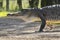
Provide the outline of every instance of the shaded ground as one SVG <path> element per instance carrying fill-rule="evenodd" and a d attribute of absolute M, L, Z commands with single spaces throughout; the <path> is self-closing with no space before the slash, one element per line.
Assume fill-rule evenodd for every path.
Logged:
<path fill-rule="evenodd" d="M 13 34 L 13 35 L 22 33 L 23 32 L 27 32 L 25 31 L 29 32 L 32 31 L 30 32 L 35 32 L 33 31 L 38 30 L 38 27 L 36 26 L 40 26 L 40 22 L 33 22 L 29 20 L 30 21 L 26 21 L 22 19 L 24 18 L 14 17 L 13 16 L 11 17 L 0 18 L 0 31 L 1 33 L 0 34 L 4 34 L 8 35 Z M 27 18 L 27 20 L 28 20 L 28 19 Z M 35 28 L 36 28 L 36 29 L 35 30 Z"/>
<path fill-rule="evenodd" d="M 38 33 L 40 32 L 36 32 L 34 31 L 38 31 L 40 27 L 41 23 L 42 22 L 33 22 L 32 19 L 33 18 L 35 17 L 27 18 L 20 16 L 15 17 L 13 16 L 11 17 L 0 18 L 0 40 L 55 40 L 59 39 L 58 40 L 60 39 L 60 27 L 59 26 L 54 28 L 52 29 L 54 30 L 49 30 L 49 32 L 44 32 Z M 48 30 L 48 28 L 45 28 L 45 30 Z M 25 20 L 24 21 L 24 19 L 25 19 Z M 51 39 L 51 38 L 52 38 L 53 39 Z"/>

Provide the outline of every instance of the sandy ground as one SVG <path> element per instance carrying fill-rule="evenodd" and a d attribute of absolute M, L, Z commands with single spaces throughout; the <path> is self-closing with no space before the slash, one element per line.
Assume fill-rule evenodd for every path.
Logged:
<path fill-rule="evenodd" d="M 24 16 L 19 16 L 15 17 L 17 16 L 14 16 L 10 17 L 6 17 L 0 18 L 0 40 L 58 40 L 56 39 L 60 40 L 60 27 L 58 26 L 54 28 L 51 30 L 50 30 L 47 28 L 43 29 L 45 30 L 49 30 L 45 32 L 40 32 L 42 33 L 38 32 L 34 32 L 37 31 L 38 31 L 40 27 L 41 23 L 42 22 L 36 21 L 34 21 L 38 19 L 34 17 L 32 17 L 28 18 Z"/>

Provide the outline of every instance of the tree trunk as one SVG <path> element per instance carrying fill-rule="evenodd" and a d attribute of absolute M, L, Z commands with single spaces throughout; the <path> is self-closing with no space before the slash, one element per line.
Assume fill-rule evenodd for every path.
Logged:
<path fill-rule="evenodd" d="M 29 4 L 31 8 L 38 8 L 39 0 L 29 0 Z"/>
<path fill-rule="evenodd" d="M 23 9 L 22 8 L 22 0 L 17 0 L 17 3 L 19 7 L 19 10 Z"/>
<path fill-rule="evenodd" d="M 9 0 L 6 0 L 6 9 L 8 12 L 9 8 Z"/>

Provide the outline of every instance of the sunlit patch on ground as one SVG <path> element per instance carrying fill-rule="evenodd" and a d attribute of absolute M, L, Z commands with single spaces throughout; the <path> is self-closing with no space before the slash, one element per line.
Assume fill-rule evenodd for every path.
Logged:
<path fill-rule="evenodd" d="M 8 13 L 7 11 L 2 11 L 4 12 L 0 12 L 0 17 L 6 17 Z"/>

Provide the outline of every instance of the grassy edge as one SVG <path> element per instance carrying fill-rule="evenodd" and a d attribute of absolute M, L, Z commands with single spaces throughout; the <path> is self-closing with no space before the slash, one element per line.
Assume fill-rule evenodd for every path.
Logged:
<path fill-rule="evenodd" d="M 6 17 L 8 13 L 7 11 L 2 11 L 4 12 L 0 12 L 0 17 Z"/>

